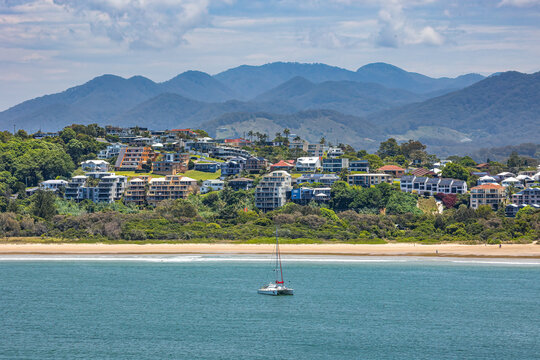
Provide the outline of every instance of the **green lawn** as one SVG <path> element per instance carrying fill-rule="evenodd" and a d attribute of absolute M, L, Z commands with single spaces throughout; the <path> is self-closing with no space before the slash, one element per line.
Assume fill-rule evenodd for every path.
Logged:
<path fill-rule="evenodd" d="M 221 172 L 220 170 L 214 173 L 204 172 L 193 170 L 188 170 L 187 172 L 182 175 L 198 180 L 202 180 L 217 179 L 221 176 Z"/>
<path fill-rule="evenodd" d="M 146 173 L 130 171 L 114 171 L 114 172 L 116 175 L 127 176 L 129 180 L 130 179 L 135 177 L 144 176 L 149 176 L 154 178 L 157 177 L 164 177 L 164 175 L 153 174 L 151 173 Z"/>

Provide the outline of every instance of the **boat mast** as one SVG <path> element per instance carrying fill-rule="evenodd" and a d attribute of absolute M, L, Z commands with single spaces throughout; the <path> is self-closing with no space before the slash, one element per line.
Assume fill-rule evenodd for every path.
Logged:
<path fill-rule="evenodd" d="M 279 279 L 279 278 L 277 274 L 276 275 L 276 284 L 284 284 L 282 266 L 281 259 L 279 249 L 278 233 L 278 229 L 276 226 L 276 270 L 278 269 L 278 265 L 279 265 L 279 269 L 281 280 L 280 282 Z"/>

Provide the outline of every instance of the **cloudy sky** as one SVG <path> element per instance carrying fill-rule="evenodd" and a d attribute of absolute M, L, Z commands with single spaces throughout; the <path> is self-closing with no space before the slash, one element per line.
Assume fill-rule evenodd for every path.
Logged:
<path fill-rule="evenodd" d="M 354 70 L 367 63 L 380 61 L 432 76 L 453 76 L 470 72 L 486 74 L 511 69 L 529 73 L 540 71 L 540 0 L 242 0 L 0 0 L 0 111 L 33 97 L 64 90 L 107 72 L 126 77 L 139 74 L 156 81 L 164 81 L 186 70 L 195 69 L 213 74 L 243 64 L 257 65 L 275 61 L 320 62 Z"/>

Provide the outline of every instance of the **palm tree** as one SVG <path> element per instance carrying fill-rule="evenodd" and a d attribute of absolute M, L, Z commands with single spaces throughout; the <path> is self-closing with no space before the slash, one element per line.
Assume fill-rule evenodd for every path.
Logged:
<path fill-rule="evenodd" d="M 300 141 L 301 140 L 300 136 L 297 135 L 293 140 L 296 141 Z"/>
<path fill-rule="evenodd" d="M 326 141 L 325 137 L 321 137 L 320 142 L 321 145 L 323 145 L 327 142 Z"/>
<path fill-rule="evenodd" d="M 284 133 L 287 138 L 287 140 L 290 134 L 290 130 L 287 128 L 286 127 L 283 131 L 283 135 Z"/>
<path fill-rule="evenodd" d="M 247 134 L 250 139 L 250 141 L 252 141 L 254 134 L 254 133 L 251 129 Z"/>

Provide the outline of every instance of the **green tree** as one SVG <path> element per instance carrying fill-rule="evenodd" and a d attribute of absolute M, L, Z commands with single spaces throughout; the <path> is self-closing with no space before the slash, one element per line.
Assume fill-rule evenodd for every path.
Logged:
<path fill-rule="evenodd" d="M 387 204 L 386 209 L 386 213 L 395 215 L 402 214 L 410 213 L 415 214 L 421 214 L 422 212 L 417 206 L 417 196 L 413 194 L 402 192 L 394 192 L 390 197 Z"/>
<path fill-rule="evenodd" d="M 57 213 L 55 202 L 55 195 L 53 192 L 49 191 L 38 190 L 36 194 L 31 197 L 31 208 L 32 214 L 36 216 L 44 219 L 49 220 Z"/>
<path fill-rule="evenodd" d="M 369 163 L 369 167 L 371 171 L 374 171 L 378 169 L 384 165 L 382 159 L 381 161 L 380 157 L 375 154 L 368 154 L 364 156 L 363 159 L 368 161 Z"/>
<path fill-rule="evenodd" d="M 401 149 L 397 142 L 395 138 L 389 138 L 387 141 L 381 142 L 379 148 L 377 152 L 377 155 L 382 159 L 384 159 L 388 157 L 394 157 L 400 155 L 401 155 Z"/>
<path fill-rule="evenodd" d="M 406 157 L 409 159 L 413 159 L 413 154 L 416 152 L 424 152 L 426 148 L 426 145 L 422 144 L 420 141 L 412 140 L 407 141 L 409 142 L 405 142 L 400 145 L 401 153 Z M 419 153 L 414 154 L 417 156 L 418 154 Z"/>
<path fill-rule="evenodd" d="M 459 179 L 462 180 L 467 181 L 470 175 L 468 170 L 464 167 L 461 165 L 454 163 L 449 163 L 443 168 L 442 173 L 442 177 L 447 178 Z"/>

